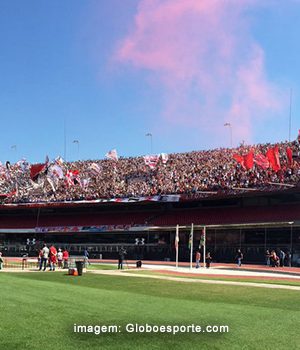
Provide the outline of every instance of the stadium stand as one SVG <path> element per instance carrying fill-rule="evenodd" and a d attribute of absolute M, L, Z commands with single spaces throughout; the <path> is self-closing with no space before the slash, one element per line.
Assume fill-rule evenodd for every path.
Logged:
<path fill-rule="evenodd" d="M 162 215 L 152 222 L 153 225 L 162 226 L 168 226 L 175 225 L 179 217 L 181 225 L 188 225 L 193 222 L 205 225 L 223 225 L 235 223 L 236 224 L 254 223 L 273 222 L 284 222 L 293 221 L 299 218 L 300 208 L 300 204 L 286 206 L 288 205 L 267 207 L 261 208 L 262 207 L 232 208 L 218 208 L 217 213 L 215 208 L 205 209 L 201 209 L 173 210 Z"/>
<path fill-rule="evenodd" d="M 3 203 L 36 203 L 88 201 L 107 199 L 137 198 L 141 197 L 179 194 L 188 199 L 218 195 L 236 194 L 242 191 L 273 191 L 278 188 L 285 189 L 297 186 L 300 178 L 300 166 L 298 161 L 300 148 L 298 140 L 290 143 L 284 142 L 276 145 L 264 144 L 248 146 L 241 146 L 235 149 L 220 149 L 167 155 L 163 157 L 153 156 L 154 161 L 150 163 L 143 157 L 99 160 L 95 161 L 62 162 L 61 159 L 51 162 L 47 159 L 44 163 L 31 165 L 24 160 L 12 165 L 8 162 L 0 167 L 0 198 Z"/>
<path fill-rule="evenodd" d="M 195 247 L 199 246 L 202 226 L 207 225 L 207 247 L 217 261 L 231 261 L 237 248 L 243 249 L 246 262 L 263 262 L 265 249 L 284 249 L 292 252 L 295 265 L 300 257 L 300 170 L 299 141 L 283 142 L 277 145 L 267 144 L 247 146 L 243 145 L 234 149 L 218 149 L 160 156 L 65 162 L 60 159 L 32 165 L 23 160 L 19 162 L 0 166 L 0 249 L 8 256 L 28 254 L 35 257 L 42 242 L 51 242 L 68 249 L 72 254 L 80 254 L 88 247 L 92 257 L 117 258 L 120 246 L 126 246 L 130 258 L 142 257 L 146 259 L 174 260 L 175 225 L 183 226 L 180 233 L 180 260 L 185 261 L 189 260 L 188 240 L 191 223 L 195 224 Z M 143 242 L 143 247 L 136 243 Z"/>

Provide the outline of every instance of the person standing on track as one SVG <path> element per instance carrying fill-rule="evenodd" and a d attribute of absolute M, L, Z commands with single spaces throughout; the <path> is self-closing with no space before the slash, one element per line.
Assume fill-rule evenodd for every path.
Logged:
<path fill-rule="evenodd" d="M 54 245 L 51 245 L 50 250 L 50 254 L 49 258 L 50 264 L 50 271 L 55 271 L 55 267 L 57 262 L 57 251 Z"/>
<path fill-rule="evenodd" d="M 42 249 L 39 249 L 38 253 L 37 264 L 37 268 L 39 268 L 40 267 L 43 254 Z"/>
<path fill-rule="evenodd" d="M 243 254 L 239 248 L 237 251 L 237 253 L 235 259 L 237 263 L 237 266 L 240 267 L 241 267 L 243 258 Z"/>
<path fill-rule="evenodd" d="M 280 267 L 284 267 L 285 257 L 286 256 L 285 252 L 281 249 L 279 249 L 279 255 L 280 263 Z"/>
<path fill-rule="evenodd" d="M 290 251 L 289 250 L 286 254 L 286 258 L 285 256 L 286 261 L 286 265 L 287 267 L 291 267 L 292 266 L 291 264 L 292 260 L 292 256 Z"/>
<path fill-rule="evenodd" d="M 206 259 L 206 268 L 210 268 L 211 263 L 212 259 L 210 252 L 207 252 Z"/>
<path fill-rule="evenodd" d="M 46 243 L 44 243 L 41 254 L 41 257 L 39 270 L 41 271 L 43 267 L 43 271 L 45 271 L 47 266 L 47 262 L 49 257 L 49 248 L 48 248 Z"/>
<path fill-rule="evenodd" d="M 271 255 L 269 250 L 266 250 L 265 256 L 266 264 L 269 268 L 271 264 Z"/>
<path fill-rule="evenodd" d="M 2 256 L 2 252 L 0 252 L 0 270 L 2 270 L 4 261 Z"/>
<path fill-rule="evenodd" d="M 87 247 L 84 251 L 84 264 L 86 268 L 88 263 L 88 265 L 92 264 L 89 262 L 89 253 L 87 249 Z"/>
<path fill-rule="evenodd" d="M 63 266 L 63 254 L 61 250 L 61 248 L 59 248 L 57 255 L 58 264 L 58 268 L 60 268 L 60 270 Z"/>
<path fill-rule="evenodd" d="M 118 269 L 123 269 L 123 264 L 125 257 L 126 252 L 124 248 L 122 246 L 121 249 L 119 251 Z"/>
<path fill-rule="evenodd" d="M 197 250 L 195 258 L 196 262 L 196 268 L 202 267 L 200 265 L 201 254 L 199 250 Z"/>
<path fill-rule="evenodd" d="M 65 250 L 64 248 L 63 255 L 63 267 L 64 269 L 68 268 L 69 253 L 66 248 Z"/>

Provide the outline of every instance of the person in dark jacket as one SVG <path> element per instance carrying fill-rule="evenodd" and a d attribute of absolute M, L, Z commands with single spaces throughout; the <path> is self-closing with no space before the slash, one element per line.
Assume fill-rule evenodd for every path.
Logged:
<path fill-rule="evenodd" d="M 292 256 L 290 251 L 289 250 L 286 254 L 285 259 L 286 265 L 287 267 L 291 267 L 292 265 Z"/>
<path fill-rule="evenodd" d="M 206 268 L 210 268 L 210 266 L 212 259 L 210 252 L 207 252 L 206 259 Z"/>
<path fill-rule="evenodd" d="M 119 251 L 118 269 L 123 269 L 123 263 L 125 258 L 126 252 L 126 251 L 122 246 L 121 249 Z"/>

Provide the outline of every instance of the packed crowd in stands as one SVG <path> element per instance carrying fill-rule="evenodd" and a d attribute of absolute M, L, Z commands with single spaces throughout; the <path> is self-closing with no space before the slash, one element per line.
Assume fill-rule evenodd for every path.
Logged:
<path fill-rule="evenodd" d="M 243 155 L 250 153 L 266 155 L 269 149 L 275 146 L 270 144 L 246 145 L 231 149 L 224 148 L 204 151 L 197 151 L 175 154 L 169 154 L 167 160 L 164 161 L 160 158 L 153 168 L 147 165 L 143 157 L 96 160 L 69 162 L 64 162 L 60 159 L 52 162 L 47 161 L 41 170 L 33 178 L 30 164 L 23 160 L 14 164 L 7 163 L 0 166 L 0 195 L 3 203 L 23 203 L 86 200 L 150 196 L 170 194 L 183 194 L 187 196 L 207 196 L 221 193 L 232 194 L 244 191 L 267 191 L 279 189 L 286 189 L 297 185 L 300 179 L 300 161 L 298 157 L 300 153 L 299 140 L 291 142 L 283 142 L 278 144 L 280 169 L 275 170 L 270 166 L 264 168 L 255 163 L 250 169 L 246 168 L 234 158 L 234 154 Z M 287 147 L 292 153 L 293 161 L 287 158 Z"/>

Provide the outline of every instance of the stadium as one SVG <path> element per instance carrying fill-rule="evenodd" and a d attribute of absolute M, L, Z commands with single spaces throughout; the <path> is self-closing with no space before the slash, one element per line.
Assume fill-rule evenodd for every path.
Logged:
<path fill-rule="evenodd" d="M 178 224 L 180 228 L 179 240 L 180 244 L 179 261 L 189 261 L 190 253 L 188 248 L 190 228 L 194 224 L 194 249 L 199 248 L 202 229 L 206 226 L 206 245 L 215 262 L 233 262 L 237 249 L 244 251 L 244 262 L 264 264 L 266 250 L 282 250 L 292 252 L 292 265 L 297 266 L 300 250 L 300 216 L 300 191 L 298 185 L 300 167 L 298 163 L 299 143 L 295 142 L 276 145 L 243 146 L 237 149 L 225 149 L 159 156 L 152 156 L 152 164 L 147 157 L 118 159 L 117 155 L 108 154 L 107 160 L 66 163 L 61 159 L 33 165 L 22 162 L 2 168 L 3 179 L 1 213 L 1 249 L 8 256 L 37 256 L 42 243 L 46 242 L 67 248 L 71 254 L 80 254 L 87 248 L 92 259 L 117 259 L 120 246 L 127 247 L 128 259 L 175 261 L 175 229 Z M 275 149 L 278 153 L 278 165 L 269 154 Z M 236 160 L 237 155 L 248 160 L 247 165 Z M 262 163 L 263 152 L 269 155 L 264 160 L 266 164 Z M 123 184 L 124 196 L 120 190 L 118 184 Z M 104 195 L 99 192 L 105 182 Z M 5 187 L 11 189 L 10 193 L 4 193 Z M 212 154 L 215 160 L 210 161 Z"/>
<path fill-rule="evenodd" d="M 108 0 L 70 1 L 2 0 L 0 15 L 0 111 L 1 115 L 0 168 L 0 349 L 7 350 L 200 350 L 255 350 L 300 349 L 299 319 L 300 314 L 300 153 L 299 82 L 300 78 L 299 1 L 213 0 Z"/>
<path fill-rule="evenodd" d="M 63 313 L 46 337 L 53 342 L 60 341 L 59 349 L 73 349 L 75 344 L 88 344 L 88 348 L 95 349 L 99 346 L 97 337 L 101 337 L 104 349 L 117 349 L 121 345 L 131 349 L 165 348 L 166 341 L 179 349 L 198 348 L 198 339 L 218 349 L 236 348 L 247 337 L 246 345 L 258 350 L 257 337 L 264 337 L 260 329 L 273 331 L 272 312 L 261 321 L 261 307 L 272 310 L 279 301 L 287 311 L 282 320 L 291 327 L 280 339 L 283 344 L 292 336 L 294 344 L 298 342 L 292 326 L 298 311 L 294 310 L 300 288 L 299 258 L 300 248 L 300 191 L 298 185 L 300 176 L 299 145 L 297 141 L 274 144 L 264 144 L 186 153 L 156 155 L 134 158 L 119 158 L 115 150 L 108 152 L 103 160 L 66 162 L 60 157 L 37 164 L 30 164 L 25 161 L 1 166 L 1 195 L 0 218 L 2 299 L 6 302 L 2 308 L 3 322 L 8 322 L 4 328 L 3 346 L 8 349 L 32 349 L 36 333 L 26 319 L 46 326 L 56 315 L 57 310 Z M 292 257 L 273 264 L 267 251 L 280 255 L 282 250 Z M 70 252 L 65 266 L 59 266 L 58 249 Z M 22 313 L 14 313 L 12 317 L 4 316 L 17 304 Z M 242 266 L 236 267 L 238 249 L 243 253 Z M 16 338 L 11 338 L 11 330 L 22 327 Z M 45 319 L 41 322 L 41 314 L 45 304 L 48 309 Z M 43 257 L 48 244 L 50 250 L 49 261 Z M 254 335 L 249 337 L 249 314 L 253 323 L 250 328 Z M 281 332 L 282 324 L 275 326 L 276 332 Z M 209 254 L 212 258 L 211 264 L 207 265 Z M 197 262 L 197 250 L 202 256 Z M 270 340 L 264 339 L 262 343 L 268 345 Z M 170 302 L 176 303 L 176 312 Z"/>

